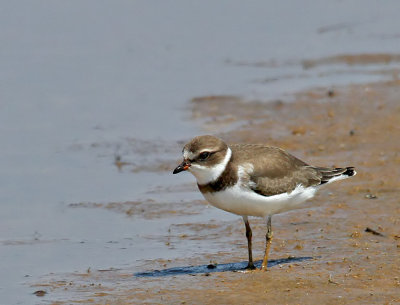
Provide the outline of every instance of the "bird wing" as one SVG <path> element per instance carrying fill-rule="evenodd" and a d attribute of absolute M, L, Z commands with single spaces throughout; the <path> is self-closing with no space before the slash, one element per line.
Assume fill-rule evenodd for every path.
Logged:
<path fill-rule="evenodd" d="M 270 196 L 293 191 L 299 185 L 307 187 L 321 184 L 322 174 L 317 168 L 311 166 L 283 150 L 275 147 L 259 145 L 240 145 L 240 150 L 238 146 L 232 146 L 232 150 L 244 163 L 248 162 L 252 164 L 252 168 L 246 171 L 247 175 L 242 180 L 247 180 L 248 184 L 253 191 L 264 196 Z"/>

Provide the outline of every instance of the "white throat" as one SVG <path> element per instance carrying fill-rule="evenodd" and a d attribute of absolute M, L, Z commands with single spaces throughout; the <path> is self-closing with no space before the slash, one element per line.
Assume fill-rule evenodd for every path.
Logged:
<path fill-rule="evenodd" d="M 196 178 L 198 184 L 203 185 L 207 184 L 216 180 L 217 180 L 224 171 L 227 165 L 231 158 L 232 152 L 230 148 L 228 147 L 224 158 L 222 162 L 212 167 L 209 167 L 203 166 L 199 164 L 192 164 L 189 170 Z"/>

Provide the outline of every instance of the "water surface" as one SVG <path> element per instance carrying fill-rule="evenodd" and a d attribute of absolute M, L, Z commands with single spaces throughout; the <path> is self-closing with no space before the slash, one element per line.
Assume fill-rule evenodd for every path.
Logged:
<path fill-rule="evenodd" d="M 164 188 L 175 188 L 194 179 L 186 175 L 172 176 L 168 171 L 119 171 L 114 164 L 115 154 L 137 165 L 167 160 L 172 162 L 178 158 L 182 141 L 202 132 L 200 122 L 191 122 L 188 102 L 192 97 L 212 95 L 234 95 L 265 100 L 290 97 L 294 92 L 311 87 L 324 87 L 392 78 L 398 62 L 381 62 L 349 66 L 345 63 L 323 64 L 305 70 L 303 61 L 340 55 L 372 53 L 399 54 L 400 27 L 397 1 L 386 1 L 384 5 L 375 1 L 254 1 L 247 3 L 240 1 L 165 2 L 131 1 L 100 2 L 96 1 L 23 1 L 3 3 L 0 13 L 0 114 L 2 147 L 0 154 L 0 255 L 1 262 L 0 289 L 2 301 L 8 304 L 32 304 L 32 289 L 29 284 L 46 274 L 98 268 L 131 266 L 144 259 L 171 258 L 197 251 L 186 244 L 169 250 L 161 240 L 172 223 L 200 222 L 215 219 L 231 220 L 237 217 L 212 209 L 204 209 L 198 214 L 152 220 L 99 209 L 71 208 L 70 203 L 89 202 L 120 202 L 132 200 L 196 200 L 202 197 L 192 188 L 184 192 L 157 192 Z"/>

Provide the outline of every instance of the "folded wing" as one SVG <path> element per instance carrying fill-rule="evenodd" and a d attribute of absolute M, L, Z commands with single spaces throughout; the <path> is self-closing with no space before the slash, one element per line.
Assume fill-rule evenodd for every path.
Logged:
<path fill-rule="evenodd" d="M 340 168 L 335 168 L 317 167 L 311 166 L 281 149 L 274 147 L 259 145 L 239 145 L 231 147 L 235 154 L 241 154 L 240 159 L 253 163 L 252 169 L 247 171 L 248 176 L 242 178 L 248 181 L 251 189 L 258 194 L 265 196 L 271 196 L 283 193 L 290 192 L 300 185 L 307 187 L 316 186 L 327 183 L 331 181 L 352 176 L 355 174 L 354 167 Z M 240 146 L 240 150 L 234 149 Z M 251 151 L 246 149 L 251 147 Z"/>

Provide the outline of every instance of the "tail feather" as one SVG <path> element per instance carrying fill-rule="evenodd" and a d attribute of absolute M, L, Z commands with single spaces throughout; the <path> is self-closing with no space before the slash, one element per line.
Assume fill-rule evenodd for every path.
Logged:
<path fill-rule="evenodd" d="M 321 177 L 321 181 L 320 184 L 323 184 L 335 181 L 336 180 L 346 179 L 347 178 L 356 175 L 356 171 L 355 171 L 354 167 L 337 168 L 331 169 L 333 168 L 324 168 L 320 167 L 318 168 L 314 168 L 320 173 Z"/>
<path fill-rule="evenodd" d="M 357 172 L 356 172 L 354 167 L 346 167 L 346 171 L 342 174 L 349 176 L 349 177 L 354 176 L 355 176 Z"/>

